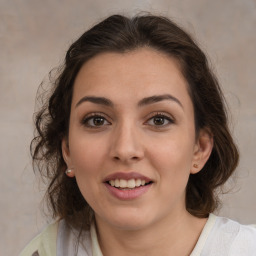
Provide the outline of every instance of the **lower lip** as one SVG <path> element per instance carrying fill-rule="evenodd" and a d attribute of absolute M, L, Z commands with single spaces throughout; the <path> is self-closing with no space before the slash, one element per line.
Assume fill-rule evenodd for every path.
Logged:
<path fill-rule="evenodd" d="M 110 184 L 106 183 L 104 183 L 109 192 L 115 197 L 121 200 L 130 200 L 135 199 L 143 195 L 144 194 L 151 188 L 152 184 L 152 183 L 145 186 L 135 187 L 137 188 L 132 189 L 122 190 L 112 186 Z"/>

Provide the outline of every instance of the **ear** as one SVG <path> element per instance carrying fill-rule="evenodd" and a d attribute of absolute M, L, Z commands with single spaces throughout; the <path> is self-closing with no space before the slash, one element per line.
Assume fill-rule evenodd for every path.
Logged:
<path fill-rule="evenodd" d="M 191 174 L 193 174 L 197 173 L 203 168 L 210 156 L 212 151 L 214 140 L 213 142 L 213 138 L 212 134 L 209 129 L 205 128 L 206 129 L 201 129 L 199 133 L 198 138 L 196 142 L 194 150 L 194 154 L 191 169 Z"/>
<path fill-rule="evenodd" d="M 70 155 L 70 152 L 67 138 L 63 138 L 62 141 L 62 155 L 67 166 L 67 169 L 72 170 L 72 172 L 70 172 L 68 176 L 74 176 L 74 170 L 72 162 Z"/>

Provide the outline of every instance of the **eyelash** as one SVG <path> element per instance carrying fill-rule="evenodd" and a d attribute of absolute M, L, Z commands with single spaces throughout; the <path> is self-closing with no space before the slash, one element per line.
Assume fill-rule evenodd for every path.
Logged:
<path fill-rule="evenodd" d="M 154 119 L 155 118 L 160 118 L 164 119 L 164 123 L 167 119 L 168 123 L 167 124 L 161 125 L 152 124 L 150 125 L 157 129 L 165 128 L 166 126 L 170 126 L 169 125 L 174 123 L 174 119 L 170 117 L 170 116 L 165 113 L 161 112 L 157 112 L 155 113 L 151 113 L 149 117 L 146 122 L 147 123 L 149 123 L 149 121 Z"/>
<path fill-rule="evenodd" d="M 154 113 L 151 113 L 146 122 L 144 123 L 150 126 L 152 126 L 157 129 L 165 128 L 167 126 L 174 123 L 174 119 L 172 118 L 168 115 L 162 112 L 158 112 Z M 87 128 L 96 129 L 102 128 L 104 124 L 102 125 L 96 126 L 98 125 L 92 125 L 88 122 L 97 118 L 103 119 L 103 123 L 107 122 L 107 125 L 111 125 L 111 123 L 106 119 L 108 119 L 104 114 L 100 113 L 92 113 L 88 115 L 81 121 L 81 124 L 87 127 Z M 149 121 L 153 120 L 155 118 L 160 118 L 164 119 L 164 123 L 167 119 L 168 123 L 163 125 L 149 124 Z"/>
<path fill-rule="evenodd" d="M 87 128 L 98 129 L 96 128 L 101 128 L 101 126 L 93 125 L 95 126 L 88 124 L 89 122 L 90 121 L 94 119 L 99 118 L 103 119 L 103 122 L 107 122 L 106 121 L 108 122 L 107 126 L 108 125 L 112 124 L 107 120 L 107 118 L 104 114 L 100 113 L 92 113 L 88 115 L 81 121 L 81 124 L 87 127 Z"/>

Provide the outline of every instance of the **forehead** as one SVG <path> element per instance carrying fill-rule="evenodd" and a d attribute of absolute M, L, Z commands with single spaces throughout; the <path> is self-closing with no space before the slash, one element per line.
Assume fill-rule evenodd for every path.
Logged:
<path fill-rule="evenodd" d="M 123 100 L 127 97 L 133 95 L 133 98 L 139 98 L 162 94 L 170 93 L 179 98 L 189 98 L 187 90 L 187 82 L 180 70 L 179 64 L 177 60 L 165 54 L 150 48 L 143 48 L 124 53 L 117 53 L 111 52 L 100 54 L 86 62 L 79 71 L 74 84 L 74 90 L 73 99 L 77 101 L 81 97 L 87 95 L 94 94 L 110 98 L 117 97 Z"/>

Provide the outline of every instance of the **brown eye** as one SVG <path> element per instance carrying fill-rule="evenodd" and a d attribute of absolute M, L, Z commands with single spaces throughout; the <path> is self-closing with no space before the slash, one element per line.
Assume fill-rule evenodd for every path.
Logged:
<path fill-rule="evenodd" d="M 98 128 L 102 127 L 106 125 L 110 125 L 110 121 L 109 123 L 106 118 L 102 116 L 98 115 L 95 115 L 87 117 L 82 121 L 82 124 L 86 126 L 86 127 L 93 128 Z"/>
<path fill-rule="evenodd" d="M 159 127 L 159 128 L 167 126 L 174 123 L 173 118 L 172 120 L 169 116 L 162 114 L 157 114 L 150 118 L 147 122 L 148 125 L 152 126 Z"/>
<path fill-rule="evenodd" d="M 105 119 L 101 117 L 97 117 L 92 119 L 93 123 L 95 126 L 99 126 L 103 125 L 105 120 L 103 120 Z"/>
<path fill-rule="evenodd" d="M 163 117 L 157 117 L 153 118 L 153 121 L 155 125 L 164 125 L 165 123 L 165 118 Z"/>

